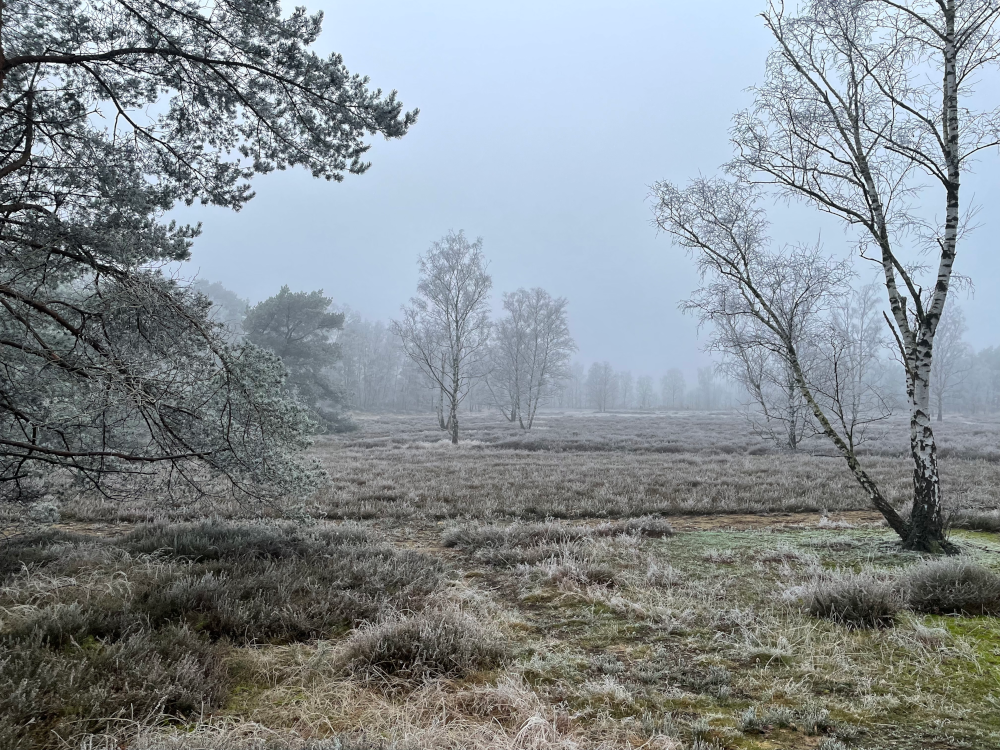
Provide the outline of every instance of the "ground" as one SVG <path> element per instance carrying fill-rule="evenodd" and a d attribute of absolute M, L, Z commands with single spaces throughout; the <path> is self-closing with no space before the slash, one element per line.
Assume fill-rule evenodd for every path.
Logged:
<path fill-rule="evenodd" d="M 30 727 L 0 718 L 0 741 L 19 748 L 75 744 L 157 748 L 301 747 L 302 742 L 336 737 L 343 748 L 639 748 L 1000 748 L 1000 621 L 991 616 L 926 614 L 906 608 L 881 628 L 853 628 L 808 614 L 802 592 L 822 576 L 853 570 L 897 585 L 923 558 L 903 551 L 841 464 L 820 442 L 795 455 L 774 450 L 731 414 L 592 415 L 547 413 L 528 436 L 488 414 L 463 416 L 464 442 L 452 447 L 427 415 L 366 417 L 355 434 L 320 440 L 314 450 L 333 476 L 330 488 L 285 508 L 214 507 L 210 522 L 199 505 L 163 508 L 152 500 L 122 508 L 84 497 L 64 504 L 60 522 L 1 555 L 7 577 L 0 595 L 0 628 L 8 673 L 22 676 L 1 691 L 0 714 L 38 718 Z M 998 505 L 1000 424 L 971 418 L 942 423 L 942 470 L 949 507 L 992 510 Z M 910 479 L 897 424 L 871 447 L 866 462 L 900 504 Z M 1000 536 L 982 531 L 954 530 L 951 535 L 971 562 L 1000 571 Z M 115 689 L 48 690 L 44 670 L 82 686 L 96 663 L 115 675 Z M 139 675 L 128 671 L 120 644 L 143 635 L 160 656 Z M 126 716 L 122 704 L 139 679 L 162 698 Z M 200 655 L 182 664 L 164 644 L 178 642 Z"/>

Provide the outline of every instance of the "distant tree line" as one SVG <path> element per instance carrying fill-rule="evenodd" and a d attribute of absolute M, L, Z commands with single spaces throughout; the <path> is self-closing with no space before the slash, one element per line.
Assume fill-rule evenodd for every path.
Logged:
<path fill-rule="evenodd" d="M 576 361 L 569 366 L 566 376 L 559 384 L 554 406 L 565 409 L 592 409 L 597 411 L 712 410 L 732 409 L 737 402 L 738 393 L 732 382 L 714 366 L 698 367 L 696 383 L 689 385 L 683 372 L 677 368 L 670 368 L 658 381 L 647 374 L 634 379 L 631 370 L 616 371 L 609 361 L 593 362 L 588 369 Z"/>

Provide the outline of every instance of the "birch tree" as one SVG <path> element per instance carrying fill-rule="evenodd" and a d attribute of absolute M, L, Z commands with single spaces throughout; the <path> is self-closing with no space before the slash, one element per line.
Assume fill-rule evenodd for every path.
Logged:
<path fill-rule="evenodd" d="M 671 409 L 682 408 L 686 389 L 686 382 L 682 371 L 676 368 L 671 368 L 661 379 L 661 400 L 664 407 Z"/>
<path fill-rule="evenodd" d="M 714 332 L 711 347 L 724 354 L 722 367 L 732 380 L 742 386 L 749 399 L 741 408 L 752 430 L 763 438 L 795 451 L 810 431 L 809 408 L 803 397 L 794 373 L 782 355 L 769 348 L 760 346 L 754 331 L 754 325 L 736 316 L 717 315 L 712 318 Z M 800 351 L 808 349 L 801 337 L 797 343 Z M 793 333 L 798 334 L 800 326 L 793 326 Z"/>
<path fill-rule="evenodd" d="M 618 373 L 617 378 L 617 406 L 626 410 L 632 408 L 634 399 L 634 379 L 631 371 L 623 371 Z"/>
<path fill-rule="evenodd" d="M 936 333 L 955 280 L 955 260 L 972 211 L 961 199 L 962 177 L 977 156 L 998 144 L 1000 110 L 978 109 L 970 95 L 978 77 L 992 69 L 1000 56 L 1000 43 L 996 31 L 1000 8 L 994 0 L 815 0 L 790 7 L 773 0 L 762 17 L 776 44 L 768 59 L 765 83 L 755 90 L 755 106 L 737 117 L 732 134 L 740 155 L 732 167 L 735 171 L 772 184 L 787 196 L 803 199 L 857 229 L 861 255 L 880 266 L 893 334 L 904 366 L 909 409 L 914 492 L 907 547 L 923 550 L 942 550 L 944 538 L 940 476 L 930 410 L 931 376 Z M 934 259 L 927 275 L 913 257 L 921 251 Z"/>
<path fill-rule="evenodd" d="M 804 341 L 816 348 L 822 344 L 825 315 L 847 291 L 852 274 L 848 263 L 827 257 L 819 247 L 798 246 L 774 250 L 768 245 L 766 216 L 758 204 L 759 190 L 749 183 L 716 179 L 698 179 L 683 189 L 662 181 L 655 186 L 657 225 L 695 256 L 703 284 L 683 306 L 697 314 L 703 323 L 739 326 L 741 346 L 771 352 L 787 366 L 821 431 L 831 440 L 872 503 L 904 541 L 911 539 L 911 523 L 901 516 L 862 465 L 857 454 L 858 423 L 848 421 L 845 428 L 840 419 L 850 420 L 850 412 L 821 388 L 829 382 L 808 369 L 802 349 Z M 719 348 L 728 345 L 728 337 L 714 341 Z"/>
<path fill-rule="evenodd" d="M 600 412 L 604 412 L 613 407 L 616 396 L 616 383 L 615 372 L 611 364 L 607 361 L 593 363 L 588 370 L 587 374 L 586 385 L 588 400 L 591 406 Z"/>
<path fill-rule="evenodd" d="M 392 330 L 399 338 L 406 354 L 439 391 L 448 415 L 446 425 L 454 445 L 459 442 L 459 406 L 476 382 L 483 377 L 490 330 L 488 295 L 493 285 L 482 249 L 482 237 L 470 243 L 460 231 L 449 233 L 442 239 L 433 243 L 429 251 L 418 259 L 420 275 L 416 296 L 402 310 L 402 318 L 392 322 Z"/>
<path fill-rule="evenodd" d="M 653 379 L 649 376 L 640 376 L 636 381 L 636 396 L 638 408 L 644 411 L 652 410 L 654 404 L 654 399 L 655 395 L 653 383 Z"/>
<path fill-rule="evenodd" d="M 569 332 L 567 317 L 567 301 L 563 298 L 554 298 L 543 289 L 535 288 L 530 290 L 522 289 L 504 295 L 503 303 L 504 315 L 494 326 L 491 342 L 491 364 L 486 380 L 494 402 L 508 420 L 518 423 L 523 430 L 531 430 L 538 408 L 552 397 L 554 386 L 569 375 L 568 362 L 576 347 Z"/>

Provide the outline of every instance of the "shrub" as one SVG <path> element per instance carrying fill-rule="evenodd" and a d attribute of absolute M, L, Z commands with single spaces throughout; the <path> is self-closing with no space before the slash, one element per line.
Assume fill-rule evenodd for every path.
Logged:
<path fill-rule="evenodd" d="M 828 619 L 856 628 L 889 626 L 893 623 L 901 605 L 901 598 L 892 583 L 876 576 L 870 572 L 860 573 L 841 573 L 816 579 L 806 592 L 805 599 L 807 610 L 814 616 Z"/>
<path fill-rule="evenodd" d="M 344 669 L 363 679 L 376 680 L 390 676 L 409 681 L 443 677 L 460 677 L 473 672 L 496 667 L 505 659 L 506 649 L 498 633 L 457 608 L 446 606 L 426 610 L 422 613 L 384 621 L 357 629 L 348 640 L 344 654 Z"/>
<path fill-rule="evenodd" d="M 738 721 L 738 725 L 741 732 L 745 734 L 758 733 L 762 733 L 766 727 L 766 722 L 759 716 L 755 707 L 751 706 L 741 714 Z"/>
<path fill-rule="evenodd" d="M 794 726 L 796 721 L 796 716 L 795 712 L 792 708 L 785 706 L 773 706 L 766 711 L 763 718 L 763 723 L 768 726 L 773 726 L 779 728 L 786 728 Z"/>
<path fill-rule="evenodd" d="M 194 523 L 178 524 L 155 523 L 141 526 L 124 537 L 119 544 L 132 553 L 143 554 L 165 552 L 173 556 L 205 561 L 233 558 L 256 558 L 271 559 L 298 558 L 323 553 L 327 548 L 349 545 L 363 545 L 372 543 L 371 534 L 359 526 L 349 525 L 305 530 L 290 524 L 250 523 L 234 523 L 217 520 L 211 520 Z"/>
<path fill-rule="evenodd" d="M 45 530 L 21 534 L 0 540 L 0 581 L 12 574 L 19 572 L 26 566 L 31 567 L 47 564 L 59 559 L 67 545 L 77 544 L 94 541 L 86 536 L 54 530 Z"/>
<path fill-rule="evenodd" d="M 826 708 L 816 705 L 811 705 L 804 708 L 800 713 L 799 720 L 802 730 L 805 734 L 814 736 L 819 735 L 833 728 L 834 726 L 830 718 L 829 712 Z"/>
<path fill-rule="evenodd" d="M 138 529 L 117 543 L 133 554 L 167 550 L 167 560 L 113 556 L 118 547 L 105 541 L 90 558 L 62 550 L 62 559 L 50 560 L 44 569 L 56 577 L 68 571 L 76 576 L 77 585 L 56 588 L 55 602 L 21 609 L 6 624 L 7 633 L 19 637 L 35 630 L 55 648 L 87 638 L 114 639 L 135 631 L 185 623 L 214 639 L 226 638 L 241 642 L 292 642 L 330 635 L 395 610 L 419 608 L 444 579 L 444 564 L 429 555 L 376 542 L 356 527 L 298 531 L 292 527 L 208 522 L 203 524 L 159 525 Z M 129 585 L 106 585 L 119 570 Z M 16 587 L 10 587 L 8 597 L 16 597 Z M 17 597 L 1 604 L 21 604 Z M 184 560 L 168 559 L 175 553 Z"/>
<path fill-rule="evenodd" d="M 1000 613 L 1000 576 L 985 567 L 961 558 L 947 558 L 918 564 L 908 571 L 905 578 L 910 606 L 917 611 L 937 614 L 958 613 L 975 615 Z"/>
<path fill-rule="evenodd" d="M 964 509 L 958 509 L 952 512 L 948 520 L 950 525 L 955 528 L 992 532 L 1000 532 L 1000 510 Z"/>
<path fill-rule="evenodd" d="M 89 638 L 71 646 L 53 649 L 39 632 L 23 639 L 4 638 L 0 645 L 0 714 L 5 720 L 0 726 L 0 736 L 11 748 L 46 744 L 54 732 L 65 739 L 83 733 L 99 732 L 118 718 L 155 719 L 162 714 L 173 716 L 195 716 L 204 708 L 220 708 L 228 694 L 229 680 L 220 648 L 185 627 L 172 627 L 154 632 L 141 630 L 113 642 Z"/>

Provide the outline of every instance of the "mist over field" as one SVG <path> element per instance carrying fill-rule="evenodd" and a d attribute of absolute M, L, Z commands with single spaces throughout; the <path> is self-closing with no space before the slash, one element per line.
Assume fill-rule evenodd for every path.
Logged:
<path fill-rule="evenodd" d="M 1000 346 L 993 237 L 1000 144 L 1000 8 L 994 0 L 801 0 L 467 4 L 442 0 L 364 4 L 321 0 L 303 9 L 271 0 L 5 0 L 0 18 L 0 750 L 913 750 L 1000 750 Z"/>

